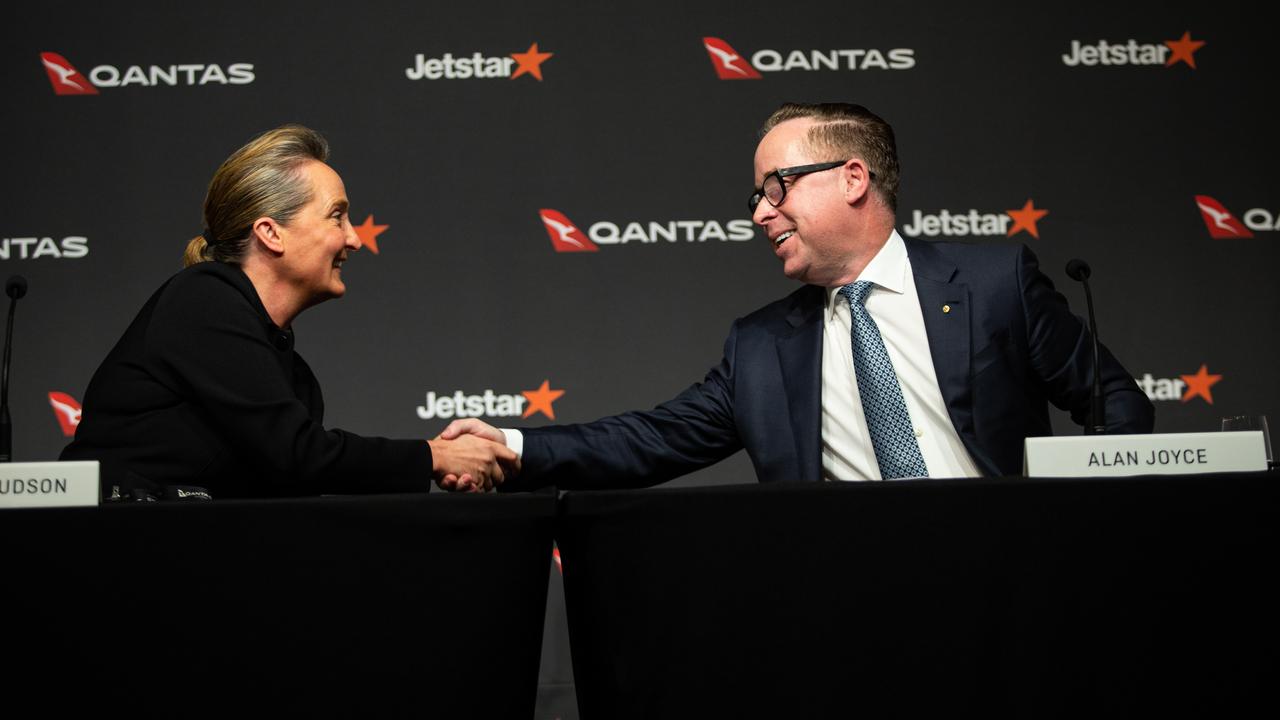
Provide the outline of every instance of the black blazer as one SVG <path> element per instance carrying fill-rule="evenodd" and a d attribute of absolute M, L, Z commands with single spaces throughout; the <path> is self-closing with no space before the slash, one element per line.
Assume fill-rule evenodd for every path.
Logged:
<path fill-rule="evenodd" d="M 551 483 L 566 489 L 652 485 L 713 463 L 745 447 L 761 481 L 795 480 L 814 481 L 821 479 L 821 371 L 824 288 L 808 286 L 733 323 L 721 362 L 698 384 L 650 411 L 626 413 L 589 423 L 525 430 L 521 477 L 502 486 L 511 490 Z M 987 475 L 1020 475 L 1025 437 L 1052 435 L 1047 403 L 1069 411 L 1077 424 L 1086 422 L 1091 407 L 1092 357 L 1089 332 L 1038 267 L 1034 254 L 1024 246 L 963 244 L 905 239 L 936 374 L 954 428 L 980 470 Z M 1153 429 L 1154 407 L 1120 363 L 1104 348 L 1101 355 L 1108 430 L 1114 433 L 1148 433 Z"/>
<path fill-rule="evenodd" d="M 274 325 L 249 278 L 237 266 L 205 261 L 174 275 L 150 298 L 92 378 L 84 397 L 82 419 L 73 442 L 61 453 L 64 460 L 100 460 L 103 493 L 176 484 L 206 487 L 216 497 L 290 496 L 336 492 L 429 489 L 433 459 L 426 441 L 368 438 L 322 427 L 324 407 L 320 387 L 310 368 L 294 350 L 293 334 Z"/>

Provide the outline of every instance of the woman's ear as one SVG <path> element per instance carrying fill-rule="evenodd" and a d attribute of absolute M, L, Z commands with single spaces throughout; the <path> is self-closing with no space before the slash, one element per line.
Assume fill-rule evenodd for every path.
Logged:
<path fill-rule="evenodd" d="M 285 250 L 282 226 L 271 217 L 263 216 L 254 221 L 251 232 L 253 241 L 271 254 L 276 256 L 283 255 Z"/>

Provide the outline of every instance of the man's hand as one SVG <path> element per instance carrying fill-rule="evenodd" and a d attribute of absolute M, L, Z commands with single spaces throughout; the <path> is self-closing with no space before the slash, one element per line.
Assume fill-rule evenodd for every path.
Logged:
<path fill-rule="evenodd" d="M 488 424 L 473 418 L 452 421 L 441 434 L 440 438 L 447 440 L 452 440 L 464 434 L 470 434 L 498 443 L 505 445 L 505 436 L 500 430 Z"/>
<path fill-rule="evenodd" d="M 519 457 L 503 444 L 468 434 L 451 438 L 440 437 L 429 441 L 433 456 L 433 473 L 437 483 L 443 490 L 456 491 L 487 492 L 503 482 L 507 473 L 514 474 L 519 471 Z"/>

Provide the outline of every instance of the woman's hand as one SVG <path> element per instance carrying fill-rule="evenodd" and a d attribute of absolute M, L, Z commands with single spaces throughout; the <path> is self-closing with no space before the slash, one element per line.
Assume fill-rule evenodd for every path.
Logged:
<path fill-rule="evenodd" d="M 502 443 L 500 431 L 496 431 L 499 438 L 497 442 L 477 435 L 463 434 L 448 438 L 443 435 L 428 441 L 433 453 L 433 474 L 437 483 L 442 489 L 453 491 L 486 492 L 501 484 L 508 474 L 514 476 L 519 471 L 519 457 Z"/>

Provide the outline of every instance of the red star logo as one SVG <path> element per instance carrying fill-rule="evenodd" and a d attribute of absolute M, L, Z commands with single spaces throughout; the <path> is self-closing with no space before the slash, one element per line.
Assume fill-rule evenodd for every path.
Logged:
<path fill-rule="evenodd" d="M 364 246 L 369 248 L 372 253 L 378 254 L 379 250 L 376 238 L 390 226 L 386 225 L 378 225 L 374 224 L 374 217 L 370 214 L 362 224 L 353 226 L 353 229 L 356 233 Z"/>
<path fill-rule="evenodd" d="M 545 380 L 537 390 L 522 391 L 522 395 L 527 399 L 529 403 L 521 417 L 527 418 L 536 412 L 541 412 L 551 420 L 555 419 L 552 403 L 564 394 L 565 390 L 554 390 L 549 388 L 549 380 Z"/>
<path fill-rule="evenodd" d="M 1007 233 L 1008 238 L 1019 232 L 1025 230 L 1034 237 L 1038 239 L 1037 221 L 1047 215 L 1049 211 L 1042 209 L 1036 209 L 1033 205 L 1033 200 L 1028 199 L 1022 209 L 1005 211 L 1015 221 Z"/>
<path fill-rule="evenodd" d="M 1188 30 L 1179 40 L 1167 40 L 1163 42 L 1172 52 L 1165 64 L 1166 68 L 1178 62 L 1184 62 L 1194 69 L 1196 68 L 1193 53 L 1205 44 L 1205 41 L 1192 41 Z"/>
<path fill-rule="evenodd" d="M 543 79 L 540 66 L 545 61 L 553 56 L 553 54 L 539 52 L 537 43 L 535 41 L 525 53 L 512 53 L 511 57 L 515 59 L 519 65 L 509 79 L 515 79 L 525 74 L 529 74 L 539 81 Z"/>
<path fill-rule="evenodd" d="M 1180 375 L 1187 384 L 1187 388 L 1181 400 L 1184 404 L 1196 396 L 1201 396 L 1209 405 L 1213 404 L 1210 388 L 1222 379 L 1222 375 L 1208 374 L 1207 365 L 1203 364 L 1195 375 Z"/>

